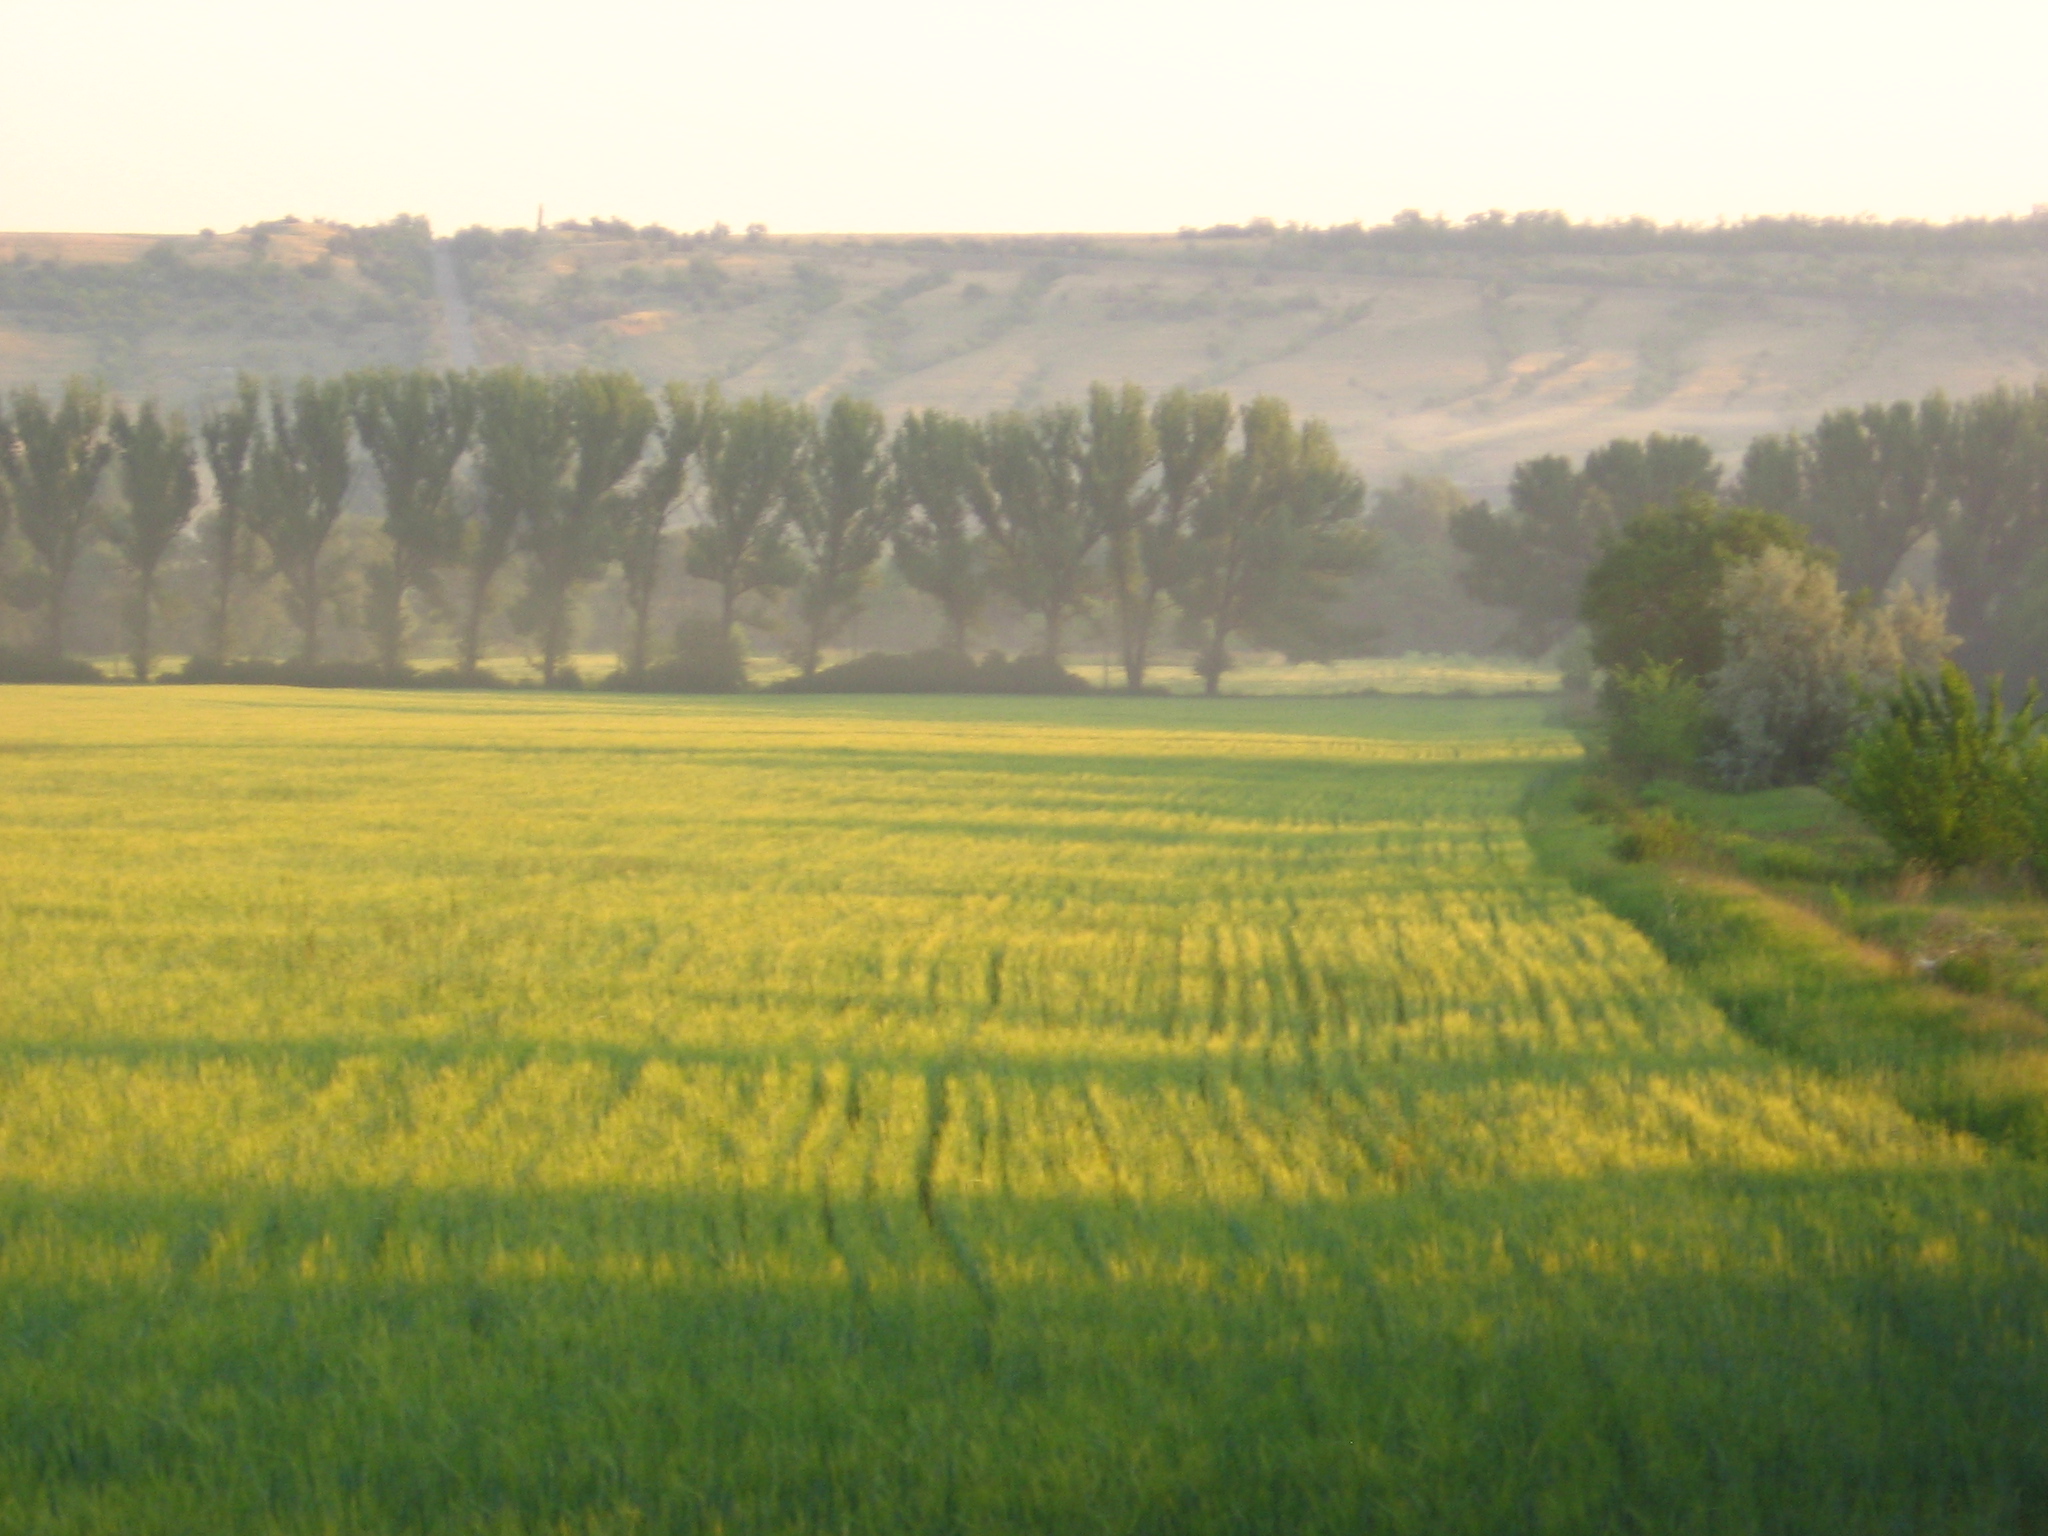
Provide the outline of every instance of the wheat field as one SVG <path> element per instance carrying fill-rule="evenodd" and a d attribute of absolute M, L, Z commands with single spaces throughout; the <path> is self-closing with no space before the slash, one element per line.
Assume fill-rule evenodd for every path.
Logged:
<path fill-rule="evenodd" d="M 2021 1531 L 2048 1519 L 2048 1175 L 1906 1116 L 1880 1082 L 1821 1078 L 1742 1039 L 1630 930 L 1534 867 L 1515 812 L 1533 777 L 1577 755 L 1537 700 L 730 700 L 16 687 L 0 695 L 0 1529 L 8 1532 Z"/>

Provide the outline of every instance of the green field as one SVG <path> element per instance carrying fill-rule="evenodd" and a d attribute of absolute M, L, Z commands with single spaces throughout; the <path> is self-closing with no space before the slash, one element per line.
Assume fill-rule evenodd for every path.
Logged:
<path fill-rule="evenodd" d="M 0 1532 L 161 1532 L 2008 1532 L 2048 1526 L 2048 1172 L 1908 1117 L 1879 1081 L 1817 1075 L 1744 1040 L 1630 929 L 1534 866 L 1516 812 L 1534 777 L 1578 751 L 1535 700 L 666 700 L 556 696 L 7 688 L 0 709 Z"/>

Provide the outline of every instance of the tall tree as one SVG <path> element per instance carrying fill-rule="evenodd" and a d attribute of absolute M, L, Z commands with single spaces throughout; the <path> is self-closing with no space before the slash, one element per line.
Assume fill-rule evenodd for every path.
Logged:
<path fill-rule="evenodd" d="M 546 515 L 547 506 L 560 492 L 574 452 L 570 418 L 558 390 L 544 377 L 517 367 L 501 367 L 482 374 L 477 381 L 478 474 L 482 493 L 474 515 L 463 529 L 463 557 L 468 589 L 460 645 L 462 672 L 477 673 L 492 584 L 511 554 L 516 534 L 529 518 Z"/>
<path fill-rule="evenodd" d="M 1607 534 L 1651 506 L 1670 506 L 1686 496 L 1714 496 L 1721 476 L 1710 446 L 1699 438 L 1654 435 L 1642 441 L 1619 439 L 1589 453 L 1578 471 L 1562 456 L 1550 455 L 1517 463 L 1510 479 L 1508 512 L 1496 513 L 1483 501 L 1461 510 L 1451 521 L 1451 537 L 1468 561 L 1461 580 L 1470 596 L 1516 615 L 1501 642 L 1532 656 L 1548 650 L 1569 635 L 1577 624 L 1580 591 Z"/>
<path fill-rule="evenodd" d="M 1978 675 L 2002 671 L 2025 676 L 2040 669 L 2039 657 L 2017 643 L 2016 610 L 2024 606 L 2027 571 L 2048 546 L 2048 383 L 2025 393 L 2001 387 L 1966 401 L 1956 409 L 1944 470 L 1953 505 L 1941 530 L 1939 573 L 1950 598 L 1949 623 L 1963 640 L 1957 660 Z"/>
<path fill-rule="evenodd" d="M 1939 522 L 1942 463 L 1950 434 L 1952 411 L 1939 393 L 1915 407 L 1908 402 L 1828 413 L 1805 439 L 1803 494 L 1791 513 L 1839 556 L 1840 579 L 1849 590 L 1883 590 L 1904 554 Z"/>
<path fill-rule="evenodd" d="M 382 668 L 395 674 L 403 663 L 408 594 L 431 589 L 437 568 L 453 560 L 459 551 L 461 529 L 452 504 L 453 476 L 475 430 L 476 400 L 473 375 L 384 369 L 356 375 L 350 380 L 354 426 L 380 477 L 385 511 L 383 529 L 390 544 L 391 556 L 369 571 L 372 627 Z"/>
<path fill-rule="evenodd" d="M 1746 450 L 1734 494 L 1738 505 L 1754 507 L 1799 520 L 1807 474 L 1805 444 L 1797 433 L 1763 434 L 1753 439 Z"/>
<path fill-rule="evenodd" d="M 663 391 L 661 420 L 655 429 L 657 454 L 624 504 L 621 516 L 619 550 L 625 594 L 631 616 L 626 675 L 638 678 L 647 666 L 650 620 L 661 569 L 664 534 L 673 511 L 683 497 L 690 462 L 698 448 L 702 424 L 702 403 L 687 385 L 670 382 Z"/>
<path fill-rule="evenodd" d="M 526 511 L 521 540 L 531 559 L 528 591 L 521 605 L 526 629 L 540 642 L 543 682 L 553 684 L 572 638 L 573 598 L 578 585 L 601 574 L 615 551 L 619 509 L 618 486 L 635 468 L 656 425 L 655 407 L 641 383 L 629 373 L 583 371 L 555 382 L 571 452 L 569 471 L 557 495 L 537 496 Z"/>
<path fill-rule="evenodd" d="M 795 586 L 795 604 L 801 625 L 795 657 L 805 677 L 816 673 L 822 650 L 859 611 L 861 592 L 884 546 L 891 525 L 887 478 L 886 421 L 880 409 L 869 402 L 842 395 L 834 401 L 807 445 L 807 493 L 792 505 L 789 526 L 804 569 Z"/>
<path fill-rule="evenodd" d="M 253 447 L 249 476 L 249 519 L 286 583 L 288 607 L 302 634 L 300 660 L 308 665 L 318 662 L 322 599 L 320 558 L 344 503 L 350 480 L 351 413 L 348 388 L 342 380 L 302 379 L 288 398 L 275 388 L 271 394 L 269 428 Z"/>
<path fill-rule="evenodd" d="M 731 402 L 707 393 L 703 409 L 699 457 L 704 486 L 701 520 L 689 530 L 685 561 L 689 573 L 719 586 L 721 630 L 729 634 L 737 621 L 739 601 L 752 593 L 780 590 L 789 586 L 798 574 L 786 540 L 786 516 L 792 500 L 802 492 L 802 457 L 809 417 L 801 405 L 767 394 Z"/>
<path fill-rule="evenodd" d="M 890 545 L 905 582 L 933 599 L 942 611 L 942 646 L 949 651 L 965 652 L 971 628 L 986 602 L 986 576 L 973 508 L 983 499 L 983 476 L 978 456 L 978 434 L 973 423 L 937 409 L 907 412 L 890 444 L 892 498 L 895 516 Z"/>
<path fill-rule="evenodd" d="M 1162 499 L 1159 487 L 1150 481 L 1159 460 L 1159 442 L 1142 388 L 1129 382 L 1117 390 L 1097 382 L 1090 388 L 1081 461 L 1083 501 L 1102 534 L 1126 688 L 1134 694 L 1143 688 L 1158 595 L 1145 558 L 1147 539 Z"/>
<path fill-rule="evenodd" d="M 201 435 L 213 484 L 216 508 L 210 529 L 214 575 L 214 595 L 204 643 L 214 659 L 226 659 L 232 644 L 232 610 L 235 582 L 246 559 L 243 536 L 247 519 L 247 482 L 252 453 L 262 421 L 260 384 L 251 374 L 238 374 L 234 401 L 209 411 L 201 420 Z"/>
<path fill-rule="evenodd" d="M 1617 439 L 1587 454 L 1580 473 L 1588 496 L 1603 502 L 1606 517 L 1616 526 L 1652 507 L 1668 507 L 1687 497 L 1715 497 L 1720 490 L 1721 471 L 1710 444 L 1695 436 L 1652 434 L 1644 440 Z"/>
<path fill-rule="evenodd" d="M 1365 484 L 1343 460 L 1325 424 L 1312 420 L 1296 430 L 1284 401 L 1260 396 L 1241 410 L 1239 446 L 1232 450 L 1212 486 L 1194 505 L 1177 560 L 1175 599 L 1201 635 L 1196 666 L 1211 696 L 1231 664 L 1230 641 L 1239 631 L 1282 646 L 1291 656 L 1329 656 L 1348 638 L 1328 618 L 1344 577 L 1370 566 L 1375 549 L 1363 526 Z"/>
<path fill-rule="evenodd" d="M 1509 487 L 1509 510 L 1497 515 L 1484 500 L 1462 509 L 1450 520 L 1451 537 L 1468 562 L 1461 578 L 1468 594 L 1484 603 L 1512 611 L 1515 617 L 1500 642 L 1529 656 L 1543 653 L 1570 635 L 1578 620 L 1578 601 L 1584 578 L 1597 559 L 1601 536 L 1612 528 L 1611 511 L 1604 502 L 1589 506 L 1582 482 L 1565 456 L 1548 455 L 1515 464 Z"/>
<path fill-rule="evenodd" d="M 14 393 L 9 449 L 0 460 L 18 526 L 40 560 L 45 614 L 44 645 L 52 656 L 62 656 L 68 588 L 79 557 L 92 534 L 94 495 L 114 449 L 108 437 L 104 395 L 98 385 L 81 377 L 69 380 L 54 408 L 34 386 Z"/>
<path fill-rule="evenodd" d="M 1181 556 L 1189 547 L 1190 524 L 1195 508 L 1214 491 L 1227 466 L 1236 411 L 1227 391 L 1196 392 L 1179 387 L 1162 396 L 1154 405 L 1152 423 L 1159 454 L 1159 499 L 1153 515 L 1142 525 L 1140 550 L 1144 584 L 1142 601 L 1148 617 L 1156 610 L 1160 596 L 1170 592 L 1179 580 Z"/>
<path fill-rule="evenodd" d="M 1089 504 L 1082 485 L 1083 417 L 1078 408 L 1057 404 L 1034 413 L 1004 412 L 990 418 L 982 432 L 982 458 L 986 479 L 976 510 L 995 553 L 991 574 L 996 586 L 1042 621 L 1044 655 L 1057 663 L 1062 652 L 1065 620 L 1083 609 L 1091 579 L 1090 560 L 1103 531 Z"/>
<path fill-rule="evenodd" d="M 196 449 L 181 417 L 160 417 L 153 402 L 146 402 L 133 420 L 118 408 L 112 419 L 112 433 L 120 448 L 120 477 L 127 508 L 120 530 L 120 546 L 135 581 L 130 614 L 131 662 L 136 678 L 148 682 L 153 665 L 152 630 L 157 572 L 164 554 L 189 522 L 199 497 Z"/>
<path fill-rule="evenodd" d="M 1603 545 L 1602 555 L 1585 581 L 1581 607 L 1596 665 L 1612 670 L 1668 665 L 1701 684 L 1720 668 L 1724 649 L 1723 579 L 1729 571 L 1775 547 L 1803 555 L 1809 551 L 1804 531 L 1783 516 L 1752 508 L 1723 508 L 1704 495 L 1682 496 L 1675 508 L 1652 507 L 1625 522 Z"/>

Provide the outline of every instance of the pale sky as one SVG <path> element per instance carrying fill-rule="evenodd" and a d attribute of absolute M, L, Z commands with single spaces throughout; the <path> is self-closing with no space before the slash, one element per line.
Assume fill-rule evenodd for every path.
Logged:
<path fill-rule="evenodd" d="M 1932 218 L 2025 211 L 2048 200 L 2048 4 L 1737 0 L 1713 6 L 1586 0 L 1315 4 L 1294 0 L 1040 0 L 1027 4 L 876 0 L 867 3 L 536 0 L 0 0 L 0 229 L 181 232 L 295 214 L 364 223 L 421 212 L 441 231 L 598 215 L 683 229 L 760 221 L 777 231 L 1159 230 L 1249 219 L 1377 223 L 1405 206 L 1456 216 L 1490 207 L 1696 220 L 1790 211 Z"/>

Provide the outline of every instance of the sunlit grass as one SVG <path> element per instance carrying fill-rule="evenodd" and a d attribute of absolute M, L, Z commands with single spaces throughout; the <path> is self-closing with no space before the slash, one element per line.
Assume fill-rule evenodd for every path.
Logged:
<path fill-rule="evenodd" d="M 1577 752 L 1534 700 L 706 700 L 232 690 L 1 690 L 0 1339 L 0 1528 L 75 1530 L 1738 1530 L 2015 1528 L 2048 1491 L 2048 1179 L 1903 1112 L 1880 1076 L 1819 1075 L 1763 1051 L 1677 981 L 1642 938 L 1534 867 L 1514 812 L 1532 774 Z"/>

